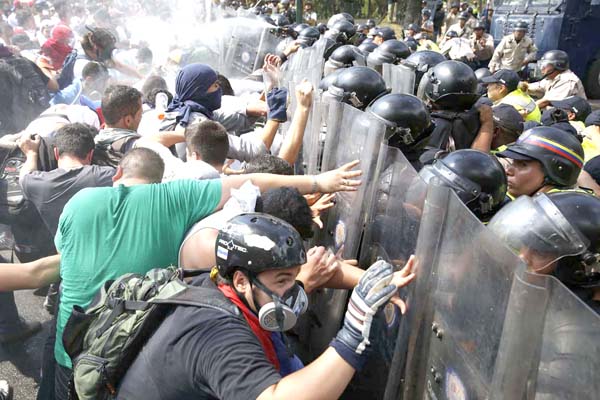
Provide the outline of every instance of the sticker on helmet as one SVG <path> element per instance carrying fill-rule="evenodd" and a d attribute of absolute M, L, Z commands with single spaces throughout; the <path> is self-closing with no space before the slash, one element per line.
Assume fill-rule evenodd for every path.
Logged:
<path fill-rule="evenodd" d="M 220 246 L 218 246 L 217 249 L 217 257 L 221 258 L 226 260 L 228 257 L 228 250 Z"/>
<path fill-rule="evenodd" d="M 247 245 L 251 247 L 259 248 L 266 251 L 269 251 L 274 248 L 276 244 L 272 240 L 265 236 L 253 234 L 249 235 L 246 235 L 244 239 Z"/>

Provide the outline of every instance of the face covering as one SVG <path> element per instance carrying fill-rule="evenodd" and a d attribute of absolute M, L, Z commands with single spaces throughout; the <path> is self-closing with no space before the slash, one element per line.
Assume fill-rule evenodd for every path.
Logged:
<path fill-rule="evenodd" d="M 204 99 L 202 103 L 208 110 L 213 111 L 217 110 L 217 109 L 221 108 L 221 103 L 222 95 L 223 93 L 222 88 L 219 87 L 219 89 L 211 93 L 207 93 L 204 97 Z"/>
<path fill-rule="evenodd" d="M 258 315 L 259 322 L 262 328 L 269 331 L 277 331 L 281 332 L 286 331 L 294 327 L 299 316 L 305 312 L 308 306 L 308 298 L 303 288 L 297 283 L 289 289 L 280 297 L 270 290 L 256 278 L 251 278 L 251 282 L 257 287 L 268 295 L 273 301 L 267 303 L 260 307 Z"/>

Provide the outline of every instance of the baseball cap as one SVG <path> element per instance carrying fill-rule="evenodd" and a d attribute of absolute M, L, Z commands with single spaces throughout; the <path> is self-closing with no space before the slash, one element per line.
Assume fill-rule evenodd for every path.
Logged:
<path fill-rule="evenodd" d="M 576 120 L 580 121 L 584 121 L 591 112 L 591 107 L 587 100 L 579 96 L 572 96 L 566 98 L 562 100 L 555 100 L 550 102 L 551 105 L 557 108 L 565 110 L 574 112 L 576 116 Z"/>
<path fill-rule="evenodd" d="M 520 113 L 512 106 L 507 104 L 499 104 L 492 108 L 494 124 L 514 134 L 519 135 L 523 132 L 524 126 L 524 120 Z"/>
<path fill-rule="evenodd" d="M 583 170 L 587 172 L 596 182 L 596 183 L 600 184 L 600 156 L 596 156 L 584 164 Z"/>
<path fill-rule="evenodd" d="M 500 83 L 507 87 L 508 91 L 511 92 L 517 89 L 519 82 L 519 77 L 516 72 L 511 70 L 505 69 L 501 69 L 496 72 L 492 75 L 481 79 L 481 82 L 485 84 Z"/>
<path fill-rule="evenodd" d="M 585 120 L 585 123 L 586 127 L 588 126 L 597 125 L 595 126 L 600 126 L 600 110 L 596 110 L 588 115 Z"/>

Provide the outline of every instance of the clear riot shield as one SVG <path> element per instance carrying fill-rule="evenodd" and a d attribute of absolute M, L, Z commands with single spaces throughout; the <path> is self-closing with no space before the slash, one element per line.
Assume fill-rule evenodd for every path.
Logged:
<path fill-rule="evenodd" d="M 231 20 L 236 22 L 229 34 L 222 43 L 223 46 L 224 62 L 219 69 L 225 75 L 229 78 L 236 78 L 245 77 L 258 69 L 262 67 L 266 53 L 274 53 L 280 39 L 271 31 L 273 27 L 259 20 L 250 18 L 237 18 Z"/>
<path fill-rule="evenodd" d="M 306 174 L 316 174 L 320 172 L 320 161 L 322 158 L 329 107 L 328 103 L 316 99 L 316 94 L 312 106 L 311 111 L 303 139 L 302 152 L 304 170 Z"/>
<path fill-rule="evenodd" d="M 367 213 L 372 190 L 374 186 L 377 162 L 385 128 L 380 122 L 367 114 L 347 104 L 331 102 L 329 106 L 326 139 L 322 164 L 322 171 L 329 171 L 356 159 L 360 160 L 359 169 L 363 171 L 362 184 L 356 192 L 337 193 L 334 207 L 323 217 L 324 227 L 314 239 L 316 245 L 324 246 L 337 253 L 343 246 L 343 258 L 348 259 L 356 259 Z M 304 354 L 308 360 L 321 354 L 339 329 L 342 321 L 346 305 L 347 290 L 322 289 L 311 295 L 309 312 L 310 325 L 303 337 Z"/>
<path fill-rule="evenodd" d="M 575 294 L 554 277 L 526 272 L 524 266 L 516 272 L 507 313 L 490 399 L 576 399 L 586 400 L 597 399 L 600 392 L 600 382 L 597 378 L 597 372 L 600 367 L 600 316 Z"/>
<path fill-rule="evenodd" d="M 415 70 L 409 66 L 403 65 L 383 64 L 383 70 L 382 75 L 387 87 L 391 89 L 391 93 L 414 94 L 414 87 L 416 79 Z"/>
<path fill-rule="evenodd" d="M 402 269 L 410 256 L 415 253 L 420 224 L 427 190 L 427 186 L 399 149 L 383 144 L 377 168 L 377 186 L 374 191 L 369 219 L 366 225 L 360 252 L 360 265 L 370 265 L 378 259 L 383 259 L 391 263 L 398 270 Z M 402 316 L 399 309 L 391 303 L 385 307 L 384 311 L 375 318 L 373 327 L 372 354 L 362 372 L 355 375 L 344 395 L 344 399 L 383 398 L 388 380 L 392 383 L 396 376 L 402 376 L 405 357 L 401 360 L 395 360 L 397 353 L 406 354 L 410 329 L 408 325 L 408 313 L 413 312 L 410 306 L 407 315 Z M 416 295 L 413 284 L 402 291 L 401 296 L 409 305 Z"/>
<path fill-rule="evenodd" d="M 425 208 L 432 207 L 444 218 L 422 220 L 421 230 L 416 254 L 420 268 L 423 264 L 421 258 L 431 263 L 425 281 L 429 290 L 419 292 L 427 296 L 423 308 L 417 307 L 420 320 L 415 324 L 411 324 L 407 359 L 401 397 L 405 399 L 489 399 L 492 380 L 514 272 L 521 261 L 508 248 L 499 244 L 499 239 L 472 214 L 449 188 L 431 185 L 429 191 Z M 429 237 L 423 234 L 437 229 L 440 235 Z M 399 398 L 386 395 L 385 399 Z M 426 228 L 425 223 L 435 225 Z"/>
<path fill-rule="evenodd" d="M 311 47 L 301 48 L 291 56 L 288 62 L 284 64 L 282 80 L 282 84 L 285 85 L 290 82 L 299 83 L 305 78 L 317 89 L 322 76 L 324 61 L 323 57 L 326 45 L 325 39 L 319 39 Z"/>

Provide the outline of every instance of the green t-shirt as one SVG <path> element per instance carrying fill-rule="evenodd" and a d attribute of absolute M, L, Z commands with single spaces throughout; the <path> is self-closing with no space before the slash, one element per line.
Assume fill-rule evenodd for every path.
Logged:
<path fill-rule="evenodd" d="M 84 189 L 77 193 L 66 205 L 60 219 L 55 241 L 56 248 L 61 254 L 60 274 L 62 279 L 62 288 L 57 323 L 57 333 L 55 345 L 55 358 L 60 365 L 71 368 L 71 361 L 62 344 L 62 333 L 75 304 L 86 308 L 105 281 L 116 278 L 126 273 L 144 274 L 153 268 L 177 265 L 179 247 L 187 230 L 195 223 L 213 212 L 221 199 L 221 180 L 179 180 L 166 183 Z"/>

